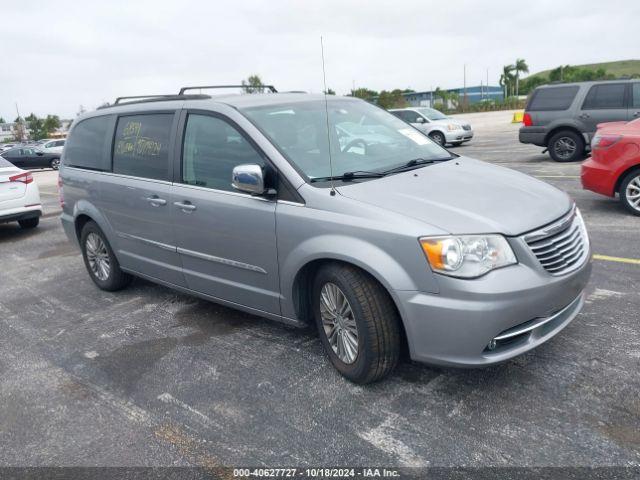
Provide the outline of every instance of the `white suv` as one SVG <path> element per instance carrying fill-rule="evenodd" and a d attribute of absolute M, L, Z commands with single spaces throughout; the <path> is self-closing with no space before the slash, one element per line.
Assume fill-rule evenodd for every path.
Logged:
<path fill-rule="evenodd" d="M 17 221 L 23 229 L 34 228 L 38 225 L 42 210 L 38 186 L 34 181 L 32 174 L 15 166 L 0 156 L 0 223 Z"/>
<path fill-rule="evenodd" d="M 65 143 L 65 139 L 54 140 L 48 141 L 37 148 L 47 153 L 62 153 Z"/>

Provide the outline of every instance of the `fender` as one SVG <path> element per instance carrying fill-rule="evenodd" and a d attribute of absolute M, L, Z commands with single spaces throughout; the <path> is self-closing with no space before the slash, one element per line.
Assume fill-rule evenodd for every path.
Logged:
<path fill-rule="evenodd" d="M 105 216 L 101 213 L 99 209 L 89 201 L 85 199 L 81 199 L 76 201 L 73 208 L 73 216 L 74 226 L 77 219 L 80 215 L 87 215 L 95 222 L 104 233 L 114 252 L 117 256 L 118 247 L 117 249 L 118 239 L 117 234 Z"/>
<path fill-rule="evenodd" d="M 396 259 L 377 246 L 361 239 L 342 235 L 321 235 L 306 240 L 298 245 L 286 257 L 280 268 L 280 280 L 282 296 L 282 314 L 288 317 L 295 318 L 295 310 L 292 299 L 294 282 L 297 275 L 304 266 L 315 260 L 334 260 L 343 261 L 357 266 L 377 279 L 394 298 L 396 290 L 425 291 L 431 291 L 437 294 L 437 286 L 425 261 L 425 276 L 431 277 L 431 284 L 427 290 L 424 286 L 419 287 Z"/>

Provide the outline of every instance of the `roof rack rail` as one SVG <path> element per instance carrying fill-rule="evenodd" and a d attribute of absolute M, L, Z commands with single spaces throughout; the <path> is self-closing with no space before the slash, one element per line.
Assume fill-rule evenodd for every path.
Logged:
<path fill-rule="evenodd" d="M 166 95 L 150 95 L 128 96 L 118 97 L 113 104 L 109 104 L 98 107 L 97 109 L 102 109 L 120 105 L 127 105 L 141 103 L 164 101 L 179 100 L 209 99 L 211 99 L 210 95 L 200 94 L 194 94 L 182 95 L 168 94 Z M 124 100 L 131 100 L 129 101 L 123 101 Z"/>
<path fill-rule="evenodd" d="M 272 85 L 261 85 L 257 86 L 247 85 L 212 85 L 208 86 L 196 86 L 182 87 L 179 92 L 179 95 L 183 95 L 185 91 L 189 90 L 206 89 L 226 89 L 231 88 L 254 89 L 260 89 L 260 88 L 269 90 L 272 93 L 277 93 L 276 88 Z"/>
<path fill-rule="evenodd" d="M 117 105 L 119 104 L 124 100 L 132 100 L 147 99 L 164 98 L 170 95 L 139 95 L 137 96 L 127 96 L 117 97 L 113 105 Z"/>

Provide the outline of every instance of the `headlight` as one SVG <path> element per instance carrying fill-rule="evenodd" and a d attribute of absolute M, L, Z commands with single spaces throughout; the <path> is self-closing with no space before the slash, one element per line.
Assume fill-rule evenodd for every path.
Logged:
<path fill-rule="evenodd" d="M 463 127 L 457 124 L 448 124 L 447 127 L 448 130 L 451 131 L 461 130 L 462 128 Z"/>
<path fill-rule="evenodd" d="M 419 240 L 423 250 L 433 270 L 439 273 L 451 276 L 465 278 L 473 278 L 481 276 L 494 269 L 518 263 L 508 242 L 502 235 L 493 235 L 474 235 L 435 237 L 424 237 Z"/>

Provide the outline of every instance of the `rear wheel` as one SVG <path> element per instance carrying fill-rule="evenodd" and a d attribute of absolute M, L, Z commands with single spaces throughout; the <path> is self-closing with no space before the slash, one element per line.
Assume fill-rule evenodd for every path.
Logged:
<path fill-rule="evenodd" d="M 628 211 L 635 215 L 640 216 L 640 170 L 634 170 L 626 175 L 622 181 L 620 188 L 620 198 L 623 204 Z"/>
<path fill-rule="evenodd" d="M 446 142 L 446 138 L 445 138 L 444 134 L 438 131 L 435 131 L 431 133 L 430 132 L 429 137 L 437 143 L 442 146 L 444 146 Z"/>
<path fill-rule="evenodd" d="M 398 362 L 400 351 L 400 334 L 399 319 L 394 304 L 386 291 L 377 281 L 361 270 L 353 266 L 336 263 L 326 265 L 319 270 L 314 281 L 312 295 L 314 315 L 322 344 L 333 366 L 346 378 L 356 383 L 365 384 L 381 379 L 391 372 Z"/>
<path fill-rule="evenodd" d="M 550 155 L 552 159 L 558 162 L 568 162 L 582 160 L 584 157 L 585 146 L 583 138 L 575 132 L 568 130 L 563 130 L 553 135 L 548 141 L 547 146 Z"/>
<path fill-rule="evenodd" d="M 32 218 L 20 220 L 18 222 L 21 228 L 24 229 L 32 229 L 38 226 L 39 222 L 39 217 L 34 217 Z"/>
<path fill-rule="evenodd" d="M 132 277 L 120 269 L 119 264 L 104 234 L 94 221 L 90 221 L 85 224 L 82 230 L 80 241 L 84 262 L 92 280 L 100 289 L 108 291 L 114 291 L 119 290 L 127 286 L 131 281 Z"/>

